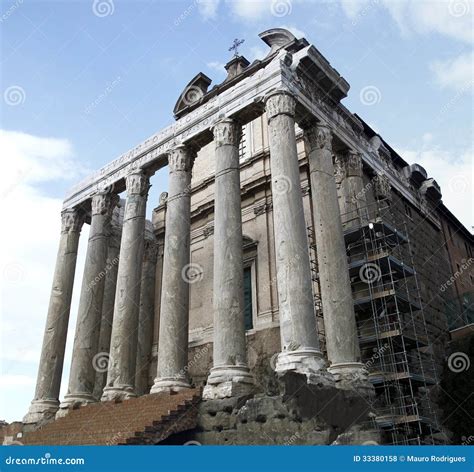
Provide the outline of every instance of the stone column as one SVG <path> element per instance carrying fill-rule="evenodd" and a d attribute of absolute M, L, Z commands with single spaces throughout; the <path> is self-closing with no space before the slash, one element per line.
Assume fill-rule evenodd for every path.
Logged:
<path fill-rule="evenodd" d="M 148 382 L 153 338 L 155 286 L 156 265 L 158 252 L 158 248 L 156 239 L 153 233 L 153 226 L 151 222 L 147 221 L 145 236 L 145 245 L 142 269 L 138 332 L 136 369 L 135 378 L 135 392 L 139 396 L 149 393 L 149 384 Z"/>
<path fill-rule="evenodd" d="M 120 246 L 123 220 L 124 200 L 121 200 L 121 207 L 116 207 L 112 216 L 111 229 L 108 243 L 107 260 L 106 264 L 107 272 L 105 278 L 104 294 L 103 299 L 98 351 L 94 365 L 96 370 L 96 374 L 94 390 L 94 397 L 98 400 L 100 400 L 106 382 L 109 359 L 109 355 L 115 297 L 118 269 Z"/>
<path fill-rule="evenodd" d="M 182 145 L 171 151 L 169 155 L 169 190 L 167 202 L 163 267 L 163 272 L 159 334 L 157 375 L 150 393 L 156 393 L 162 391 L 176 391 L 190 387 L 186 366 L 188 362 L 189 297 L 190 245 L 190 197 L 191 173 L 195 152 L 187 146 Z"/>
<path fill-rule="evenodd" d="M 280 327 L 282 350 L 277 359 L 276 370 L 282 372 L 290 370 L 306 374 L 324 374 L 325 363 L 319 348 L 319 343 L 312 290 L 307 234 L 305 221 L 295 134 L 295 98 L 285 90 L 276 90 L 266 97 L 266 107 L 270 153 L 271 175 L 278 296 Z"/>
<path fill-rule="evenodd" d="M 215 148 L 214 231 L 214 266 L 213 301 L 214 313 L 213 336 L 213 364 L 202 396 L 207 399 L 228 397 L 249 393 L 253 388 L 254 381 L 247 364 L 243 292 L 243 251 L 239 156 L 239 143 L 241 135 L 241 126 L 229 118 L 216 123 L 213 129 Z"/>
<path fill-rule="evenodd" d="M 360 361 L 360 354 L 346 252 L 337 194 L 332 156 L 332 136 L 329 128 L 323 124 L 306 127 L 304 132 L 308 155 L 314 216 L 314 222 L 324 321 L 327 352 L 330 365 L 328 371 L 334 375 L 337 387 L 351 388 L 361 383 L 368 388 L 367 373 Z"/>
<path fill-rule="evenodd" d="M 88 403 L 96 401 L 93 395 L 96 374 L 95 363 L 98 346 L 106 272 L 108 238 L 110 234 L 110 222 L 113 210 L 118 202 L 118 196 L 107 193 L 100 193 L 92 196 L 91 209 L 91 223 L 79 304 L 72 358 L 68 389 L 57 416 L 62 416 L 67 408 L 76 403 Z"/>
<path fill-rule="evenodd" d="M 149 187 L 149 178 L 140 168 L 131 172 L 126 179 L 126 186 L 127 194 L 122 231 L 113 319 L 107 380 L 101 400 L 105 401 L 135 397 L 134 389 L 138 328 L 138 318 L 142 264 L 144 245 L 144 239 L 146 204 Z"/>
<path fill-rule="evenodd" d="M 26 424 L 37 423 L 54 418 L 59 406 L 59 396 L 71 303 L 77 256 L 80 232 L 84 221 L 84 214 L 80 209 L 64 210 L 61 214 L 62 224 L 61 233 L 46 324 L 38 372 L 35 395 L 28 412 L 22 421 Z"/>
<path fill-rule="evenodd" d="M 354 226 L 359 226 L 361 222 L 366 220 L 367 205 L 366 202 L 366 189 L 364 189 L 362 165 L 362 159 L 359 153 L 349 149 L 344 155 L 336 155 L 335 162 L 335 173 L 340 183 L 340 210 L 344 229 L 348 229 Z"/>

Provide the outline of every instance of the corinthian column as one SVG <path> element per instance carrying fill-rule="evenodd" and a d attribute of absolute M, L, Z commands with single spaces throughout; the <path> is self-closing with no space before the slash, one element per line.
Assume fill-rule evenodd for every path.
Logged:
<path fill-rule="evenodd" d="M 144 246 L 144 237 L 146 204 L 149 187 L 149 178 L 143 171 L 138 169 L 131 172 L 126 179 L 127 196 L 124 215 L 118 270 L 108 370 L 106 386 L 101 399 L 103 401 L 135 397 L 134 389 L 137 343 L 138 313 L 140 298 L 140 290 L 142 263 Z"/>
<path fill-rule="evenodd" d="M 120 247 L 123 220 L 124 200 L 115 209 L 112 217 L 111 228 L 108 244 L 107 259 L 106 265 L 107 271 L 105 278 L 104 294 L 103 299 L 98 351 L 94 364 L 96 371 L 96 376 L 94 390 L 94 397 L 98 400 L 100 400 L 106 381 L 107 374 L 111 335 L 117 278 Z"/>
<path fill-rule="evenodd" d="M 303 211 L 303 201 L 300 183 L 300 177 L 295 134 L 295 101 L 292 95 L 283 90 L 277 90 L 266 97 L 266 107 L 270 153 L 276 262 L 280 328 L 282 350 L 277 359 L 276 369 L 281 372 L 291 370 L 306 374 L 322 373 L 325 363 L 319 348 L 319 342 L 314 307 L 306 226 Z"/>
<path fill-rule="evenodd" d="M 189 282 L 188 277 L 190 257 L 190 195 L 191 173 L 195 152 L 188 147 L 184 146 L 179 146 L 169 153 L 169 190 L 167 203 L 163 264 L 163 274 L 158 349 L 158 356 L 157 375 L 150 393 L 165 391 L 176 391 L 190 387 L 186 366 L 188 361 L 189 293 Z"/>
<path fill-rule="evenodd" d="M 362 160 L 360 154 L 349 149 L 344 155 L 336 155 L 335 163 L 337 171 L 336 172 L 340 182 L 340 209 L 344 229 L 360 225 L 361 220 L 365 219 L 366 205 L 366 190 L 363 183 Z"/>
<path fill-rule="evenodd" d="M 23 420 L 24 424 L 37 423 L 54 418 L 59 406 L 59 394 L 64 360 L 64 356 L 74 279 L 80 233 L 84 220 L 84 213 L 78 209 L 66 210 L 61 213 L 62 224 L 60 240 L 56 263 L 44 336 L 38 372 L 35 394 L 28 413 Z"/>
<path fill-rule="evenodd" d="M 203 393 L 204 398 L 220 398 L 245 394 L 252 390 L 254 381 L 247 364 L 243 292 L 243 263 L 239 152 L 238 148 L 241 134 L 241 127 L 231 119 L 226 119 L 217 123 L 213 129 L 215 145 L 215 165 L 214 252 L 214 274 L 213 297 L 214 313 L 213 336 L 213 365 Z"/>
<path fill-rule="evenodd" d="M 330 129 L 324 125 L 311 125 L 304 130 L 305 139 L 308 153 L 311 184 L 311 193 L 313 204 L 315 233 L 326 341 L 327 352 L 330 365 L 328 369 L 335 377 L 336 385 L 343 388 L 352 387 L 362 383 L 364 387 L 369 387 L 364 366 L 360 362 L 360 354 L 346 252 L 338 201 L 332 156 L 332 137 Z"/>
<path fill-rule="evenodd" d="M 135 391 L 138 396 L 143 395 L 149 392 L 149 382 L 148 384 L 150 366 L 154 326 L 155 279 L 158 250 L 157 242 L 153 232 L 153 226 L 151 222 L 147 221 L 147 226 L 145 234 L 145 244 L 142 271 L 138 329 L 137 352 L 135 383 Z"/>
<path fill-rule="evenodd" d="M 96 373 L 94 362 L 94 357 L 97 353 L 101 320 L 105 279 L 107 270 L 106 266 L 108 238 L 110 233 L 110 222 L 113 210 L 118 202 L 118 195 L 100 193 L 92 196 L 91 209 L 91 223 L 78 312 L 70 373 L 68 391 L 61 405 L 61 410 L 57 413 L 60 417 L 70 405 L 77 403 L 88 403 L 96 401 L 93 395 Z"/>

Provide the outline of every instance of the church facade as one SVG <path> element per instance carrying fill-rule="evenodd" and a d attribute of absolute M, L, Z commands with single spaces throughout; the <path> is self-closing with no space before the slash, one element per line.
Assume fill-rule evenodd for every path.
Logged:
<path fill-rule="evenodd" d="M 72 189 L 64 201 L 61 236 L 35 395 L 24 421 L 27 430 L 40 430 L 66 419 L 73 410 L 91 408 L 98 403 L 126 403 L 140 397 L 199 390 L 196 423 L 152 439 L 148 443 L 259 444 L 436 444 L 449 442 L 439 395 L 449 337 L 446 304 L 455 294 L 447 282 L 453 274 L 443 228 L 446 212 L 438 184 L 421 165 L 407 163 L 373 129 L 340 102 L 349 92 L 349 85 L 313 45 L 283 29 L 271 29 L 259 35 L 270 48 L 266 58 L 251 63 L 237 55 L 228 64 L 225 82 L 208 89 L 212 80 L 200 72 L 183 91 L 174 109 L 176 122 L 135 147 Z M 83 223 L 91 224 L 67 394 L 61 401 L 59 395 L 79 235 Z M 158 202 L 146 201 L 151 177 L 166 165 L 169 170 L 169 187 Z M 145 219 L 147 204 L 154 206 L 151 222 Z M 472 248 L 472 238 L 465 237 L 466 247 Z"/>

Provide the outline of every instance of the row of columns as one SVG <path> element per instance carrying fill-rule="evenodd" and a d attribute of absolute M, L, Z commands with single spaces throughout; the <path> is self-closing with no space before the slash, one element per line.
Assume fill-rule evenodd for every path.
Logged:
<path fill-rule="evenodd" d="M 277 90 L 266 97 L 274 220 L 274 231 L 280 323 L 281 349 L 276 366 L 278 372 L 291 371 L 327 378 L 326 363 L 320 350 L 314 307 L 306 228 L 304 216 L 295 133 L 295 98 L 286 90 Z M 214 251 L 214 322 L 213 365 L 203 394 L 205 398 L 218 398 L 252 392 L 254 381 L 247 364 L 243 295 L 243 260 L 239 146 L 241 127 L 237 121 L 225 118 L 213 127 L 216 165 L 215 180 Z M 330 129 L 315 122 L 302 125 L 308 151 L 325 327 L 330 371 L 342 385 L 349 379 L 364 379 L 364 370 L 360 358 L 347 262 L 333 167 Z M 103 401 L 128 398 L 146 392 L 147 382 L 140 373 L 149 341 L 137 342 L 137 332 L 151 333 L 148 307 L 140 318 L 140 306 L 151 302 L 154 296 L 141 290 L 142 278 L 151 275 L 153 262 L 142 268 L 144 245 L 145 213 L 150 178 L 138 168 L 126 178 L 127 196 L 124 213 L 117 273 L 107 378 L 101 397 Z M 151 392 L 178 390 L 191 387 L 187 376 L 189 316 L 189 281 L 186 276 L 190 263 L 191 191 L 191 173 L 197 150 L 188 145 L 179 145 L 169 153 L 169 191 L 166 217 L 157 373 Z M 64 411 L 73 404 L 97 401 L 102 385 L 97 383 L 93 362 L 99 348 L 107 348 L 107 340 L 101 340 L 104 311 L 105 278 L 97 277 L 106 265 L 110 220 L 118 197 L 108 194 L 99 194 L 92 197 L 91 226 L 81 293 L 68 392 L 60 409 Z M 63 212 L 63 227 L 35 397 L 26 420 L 37 420 L 39 416 L 52 415 L 57 408 L 79 233 L 83 217 L 79 209 Z"/>

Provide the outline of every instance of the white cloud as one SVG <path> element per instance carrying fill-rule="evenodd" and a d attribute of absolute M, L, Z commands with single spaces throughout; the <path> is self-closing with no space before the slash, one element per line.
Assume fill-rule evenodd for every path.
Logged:
<path fill-rule="evenodd" d="M 271 14 L 272 0 L 228 0 L 227 3 L 231 10 L 231 12 L 239 18 L 248 21 L 257 21 Z"/>
<path fill-rule="evenodd" d="M 467 91 L 472 90 L 474 75 L 473 71 L 474 65 L 474 53 L 470 52 L 446 61 L 436 61 L 431 64 L 431 69 L 435 75 L 435 80 L 437 84 L 443 88 L 449 88 L 458 91 Z"/>
<path fill-rule="evenodd" d="M 423 144 L 419 150 L 401 149 L 397 151 L 407 162 L 421 164 L 426 170 L 429 177 L 433 177 L 437 181 L 441 188 L 443 202 L 466 227 L 471 230 L 474 223 L 473 218 L 473 203 L 472 199 L 473 189 L 473 171 L 474 155 L 472 149 L 467 149 L 457 154 L 452 151 L 448 151 L 433 144 L 433 136 L 429 133 L 425 133 L 423 140 Z"/>
<path fill-rule="evenodd" d="M 7 223 L 1 233 L 0 252 L 2 250 L 0 268 L 0 306 L 2 345 L 0 356 L 1 363 L 2 385 L 8 386 L 8 396 L 2 399 L 2 404 L 8 404 L 8 411 L 1 411 L 2 417 L 8 413 L 7 421 L 19 420 L 26 412 L 34 393 L 34 387 L 47 311 L 60 231 L 60 215 L 62 200 L 46 195 L 46 184 L 53 186 L 63 182 L 72 183 L 87 171 L 74 157 L 72 146 L 68 140 L 40 137 L 18 132 L 0 130 L 0 153 L 6 157 L 2 160 L 3 170 L 0 179 L 0 202 L 3 221 Z M 71 314 L 63 383 L 67 380 L 74 327 L 88 231 L 86 224 L 82 231 Z"/>
<path fill-rule="evenodd" d="M 354 0 L 341 0 L 341 7 L 346 15 L 353 20 L 369 9 L 381 6 L 387 9 L 391 16 L 398 26 L 402 35 L 407 36 L 415 34 L 423 34 L 436 33 L 469 43 L 473 42 L 472 26 L 473 22 L 474 6 L 471 0 Z"/>
<path fill-rule="evenodd" d="M 220 1 L 221 0 L 198 0 L 198 5 L 199 11 L 202 17 L 207 20 L 208 19 L 215 19 L 217 16 L 217 12 Z"/>

